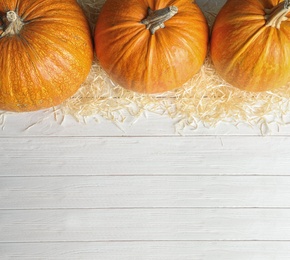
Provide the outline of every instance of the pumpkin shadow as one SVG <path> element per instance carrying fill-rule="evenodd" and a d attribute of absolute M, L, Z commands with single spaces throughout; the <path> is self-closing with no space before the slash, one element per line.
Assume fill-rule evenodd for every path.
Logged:
<path fill-rule="evenodd" d="M 93 32 L 101 9 L 104 4 L 107 1 L 105 0 L 77 0 L 77 1 L 83 10 L 87 18 L 92 32 Z"/>

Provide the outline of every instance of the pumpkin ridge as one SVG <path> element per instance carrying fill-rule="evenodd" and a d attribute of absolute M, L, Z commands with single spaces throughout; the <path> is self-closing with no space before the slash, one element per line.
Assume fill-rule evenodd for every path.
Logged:
<path fill-rule="evenodd" d="M 283 40 L 282 39 L 283 34 L 278 31 L 277 34 L 277 36 L 279 43 L 280 46 L 283 46 L 285 41 Z M 289 57 L 289 56 L 286 52 L 286 48 L 281 48 L 282 53 L 281 54 L 282 57 Z"/>
<path fill-rule="evenodd" d="M 57 3 L 57 2 L 52 0 L 40 1 L 21 0 L 21 1 L 17 0 L 19 3 L 16 10 L 19 12 L 19 16 L 24 20 L 27 21 L 36 19 L 43 16 L 47 17 L 51 17 L 52 13 L 50 12 L 54 12 L 53 14 L 56 18 L 56 14 L 68 14 L 67 9 L 68 7 L 69 9 L 69 13 L 73 12 L 77 15 L 79 11 L 83 12 L 79 5 L 73 0 L 69 0 L 63 1 L 64 4 Z"/>
<path fill-rule="evenodd" d="M 189 52 L 192 57 L 200 57 L 202 53 L 203 54 L 202 56 L 205 58 L 206 54 L 206 52 L 202 50 L 203 49 L 196 47 L 198 48 L 193 48 L 186 39 L 194 38 L 193 39 L 195 40 L 190 42 L 192 43 L 192 42 L 196 43 L 197 39 L 193 36 L 193 34 L 186 31 L 181 31 L 176 29 L 174 32 L 174 33 L 178 38 L 180 42 L 181 40 L 184 49 L 185 49 Z M 202 59 L 202 61 L 201 64 L 203 61 Z M 172 27 L 171 29 L 173 29 Z M 179 38 L 178 36 L 179 34 Z M 205 52 L 203 53 L 201 52 Z"/>
<path fill-rule="evenodd" d="M 43 100 L 43 95 L 42 90 L 43 90 L 43 86 L 41 81 L 39 81 L 38 77 L 36 77 L 32 79 L 31 74 L 34 73 L 37 75 L 39 71 L 35 70 L 33 62 L 32 64 L 31 62 L 30 66 L 25 68 L 24 73 L 26 77 L 26 86 L 20 86 L 22 87 L 22 91 L 19 93 L 23 92 L 27 93 L 26 97 L 24 100 L 17 92 L 16 99 L 18 100 L 18 104 L 33 106 L 33 108 L 36 104 L 35 100 L 37 100 L 35 96 L 33 88 L 29 87 L 32 85 L 27 83 L 33 82 L 34 83 L 38 82 L 40 83 L 38 86 L 38 96 L 41 96 L 42 98 L 41 100 Z M 21 59 L 19 66 L 22 67 L 26 64 L 22 64 L 22 66 L 21 65 L 25 59 Z M 29 59 L 30 58 L 28 52 L 26 52 L 26 56 L 27 54 Z M 36 82 L 34 81 L 37 80 Z"/>
<path fill-rule="evenodd" d="M 1 47 L 0 50 L 2 54 L 0 57 L 1 63 L 1 67 L 4 69 L 0 71 L 2 75 L 2 73 L 9 76 L 14 74 L 10 72 L 14 70 L 13 69 L 14 63 L 11 64 L 11 60 L 10 57 L 12 52 L 13 54 L 12 42 L 7 42 L 5 45 L 5 51 L 2 52 Z M 1 82 L 0 95 L 0 106 L 5 109 L 5 103 L 4 99 L 9 101 L 10 102 L 17 102 L 16 98 L 14 94 L 14 89 L 10 87 L 10 82 L 8 81 L 9 82 L 6 81 L 7 77 L 0 77 Z M 4 40 L 5 42 L 6 38 L 5 38 L 1 40 L 3 41 Z M 0 46 L 2 47 L 4 44 Z"/>
<path fill-rule="evenodd" d="M 35 1 L 29 4 L 27 4 L 25 9 L 23 9 L 25 5 L 26 4 L 22 2 L 24 1 L 19 1 L 17 0 L 17 10 L 19 11 L 19 15 L 25 22 L 27 18 L 27 17 L 31 15 L 32 14 L 37 14 L 38 10 L 43 10 L 44 7 L 45 9 L 45 5 L 43 6 L 40 5 L 44 4 L 44 0 L 41 4 Z"/>
<path fill-rule="evenodd" d="M 144 73 L 143 71 L 142 77 L 142 81 L 145 82 L 150 82 L 150 81 L 152 78 L 152 71 L 154 70 L 153 63 L 154 65 L 153 59 L 154 61 L 154 47 L 152 47 L 156 44 L 151 41 L 155 41 L 155 37 L 149 37 L 149 39 L 147 45 L 146 57 L 145 57 L 147 69 L 147 73 Z M 144 89 L 143 85 L 142 88 L 141 92 L 145 92 Z M 146 91 L 148 91 L 148 85 L 144 87 L 146 87 Z"/>
<path fill-rule="evenodd" d="M 251 23 L 256 22 L 262 20 L 260 19 L 264 20 L 263 16 L 259 14 L 239 14 L 239 17 L 235 17 L 232 22 L 233 23 L 239 23 L 245 21 L 245 17 L 246 18 L 248 23 Z"/>
<path fill-rule="evenodd" d="M 74 59 L 72 55 L 71 54 L 74 49 L 74 47 L 71 43 L 67 42 L 66 41 L 67 44 L 65 50 L 62 48 L 58 47 L 55 43 L 59 41 L 60 41 L 60 39 L 56 37 L 52 37 L 49 33 L 45 32 L 40 32 L 31 30 L 31 33 L 38 36 L 39 41 L 35 42 L 32 42 L 24 36 L 22 37 L 24 42 L 28 43 L 26 47 L 27 48 L 28 48 L 36 59 L 37 60 L 42 60 L 45 56 L 36 51 L 39 47 L 40 49 L 44 46 L 39 45 L 39 42 L 43 40 L 47 43 L 48 48 L 50 48 L 52 53 L 56 53 L 59 55 L 55 55 L 53 56 L 58 56 L 65 57 L 65 60 L 69 60 L 70 61 Z M 62 67 L 66 66 L 61 70 L 66 71 L 64 70 L 69 70 L 69 64 L 67 63 L 61 63 Z M 70 48 L 68 47 L 71 46 Z"/>
<path fill-rule="evenodd" d="M 147 79 L 150 80 L 150 69 L 151 65 L 154 65 L 151 63 L 147 63 L 148 69 L 147 73 L 143 72 L 141 77 L 136 79 L 135 81 L 129 81 L 129 83 L 127 79 L 124 80 L 126 81 L 128 85 L 128 89 L 133 89 L 137 87 L 137 88 L 142 89 L 141 91 L 145 90 L 144 89 L 144 87 L 141 83 L 142 81 L 142 77 Z M 130 69 L 131 70 L 127 70 L 127 73 L 133 75 L 138 75 L 139 66 L 132 66 L 131 67 L 129 63 Z M 146 62 L 146 53 L 145 55 L 141 57 L 139 56 L 140 60 L 139 64 L 142 63 Z M 136 56 L 134 52 L 131 55 L 136 58 Z M 142 41 L 138 36 L 138 41 L 139 39 L 142 43 Z M 140 34 L 144 33 L 141 30 Z M 121 56 L 119 61 L 123 58 L 123 55 L 121 59 Z M 131 46 L 127 49 L 130 50 Z M 141 58 L 145 58 L 143 59 L 141 61 Z M 115 62 L 118 64 L 120 62 Z M 137 44 L 136 42 L 133 44 Z M 123 79 L 120 81 L 124 81 Z M 145 37 L 144 35 L 143 37 Z"/>
<path fill-rule="evenodd" d="M 238 52 L 235 52 L 232 57 L 231 60 L 231 62 L 226 66 L 228 67 L 224 69 L 225 73 L 228 73 L 234 65 L 239 58 L 249 49 L 251 45 L 253 45 L 255 41 L 266 29 L 265 27 L 260 27 L 257 31 L 252 34 L 245 42 L 244 40 L 241 48 L 239 48 Z"/>
<path fill-rule="evenodd" d="M 50 68 L 46 65 L 42 64 L 43 67 L 39 68 L 35 62 L 33 61 L 38 60 L 43 60 L 43 55 L 40 55 L 40 53 L 34 50 L 36 49 L 35 44 L 33 45 L 25 38 L 27 37 L 23 37 L 22 43 L 28 51 L 26 51 L 27 57 L 27 59 L 32 61 L 30 64 L 31 68 L 29 69 L 31 74 L 32 72 L 37 75 L 37 76 L 32 79 L 34 80 L 31 79 L 35 84 L 37 79 L 38 83 L 39 89 L 39 95 L 37 96 L 41 96 L 41 100 L 44 101 L 48 101 L 47 98 L 47 91 L 43 91 L 45 90 L 44 86 L 45 86 L 50 89 L 48 81 L 53 80 L 55 76 L 55 72 L 52 72 L 51 68 Z M 53 87 L 54 91 L 54 92 L 58 92 L 54 95 L 58 96 L 64 94 L 57 88 Z M 48 77 L 44 77 L 44 74 L 49 75 L 49 80 L 48 78 Z M 74 77 L 74 74 L 70 76 Z M 59 67 L 58 65 L 58 69 L 60 69 Z M 31 99 L 31 103 L 33 102 Z M 64 64 L 61 65 L 64 66 Z M 29 75 L 28 72 L 27 75 Z M 28 96 L 31 97 L 31 95 Z"/>
<path fill-rule="evenodd" d="M 130 40 L 128 40 L 126 41 L 126 45 L 118 46 L 118 51 L 116 52 L 117 54 L 112 62 L 114 62 L 110 65 L 110 69 L 109 70 L 111 74 L 111 71 L 118 67 L 118 63 L 119 65 L 122 59 L 123 60 L 126 55 L 130 49 L 132 48 L 132 46 L 138 45 L 138 42 L 141 41 L 141 37 L 138 37 L 138 35 L 141 35 L 145 32 L 138 30 L 138 32 L 137 34 L 133 36 L 131 34 Z M 107 44 L 114 45 L 114 42 L 111 42 Z M 130 52 L 129 51 L 130 55 L 134 56 L 132 52 Z"/>
<path fill-rule="evenodd" d="M 115 44 L 115 42 L 117 42 L 123 39 L 122 32 L 121 34 L 120 30 L 126 30 L 130 29 L 130 38 L 136 37 L 136 33 L 137 34 L 144 32 L 143 28 L 140 26 L 141 27 L 136 27 L 136 24 L 131 22 L 129 23 L 131 24 L 119 24 L 101 31 L 96 38 L 98 39 L 96 40 L 102 39 L 102 37 L 105 37 L 116 32 L 117 35 L 114 38 L 114 40 L 112 40 L 111 39 L 110 44 Z"/>
<path fill-rule="evenodd" d="M 162 61 L 161 66 L 158 64 L 156 65 L 160 67 L 158 69 L 162 74 L 162 76 L 160 76 L 160 87 L 164 88 L 163 87 L 163 86 L 168 79 L 167 78 L 165 75 L 169 74 L 169 75 L 173 75 L 173 79 L 171 81 L 171 85 L 176 85 L 177 81 L 178 78 L 179 80 L 178 74 L 175 67 L 176 63 L 176 59 L 172 53 L 171 47 L 168 40 L 166 36 L 168 34 L 160 33 L 159 33 L 157 39 L 156 37 L 155 49 L 156 53 L 160 55 L 156 56 Z M 166 70 L 166 74 L 164 75 L 164 70 Z M 159 50 L 157 49 L 161 50 L 163 51 L 157 51 Z"/>
<path fill-rule="evenodd" d="M 71 8 L 69 13 L 65 8 L 61 9 L 60 9 L 56 6 L 52 6 L 50 10 L 45 13 L 45 14 L 41 13 L 38 15 L 35 14 L 34 17 L 29 19 L 27 17 L 25 20 L 26 23 L 30 22 L 34 22 L 34 21 L 38 23 L 45 22 L 49 25 L 51 24 L 51 16 L 53 16 L 53 25 L 57 24 L 62 25 L 70 26 L 71 28 L 72 24 L 74 24 L 74 28 L 78 27 L 81 31 L 82 29 L 82 23 L 80 23 L 81 20 L 87 23 L 86 19 L 78 14 L 78 9 L 76 8 L 73 9 Z"/>
<path fill-rule="evenodd" d="M 39 41 L 31 42 L 32 47 L 36 49 L 43 47 L 38 43 L 46 42 L 49 47 L 53 52 L 57 52 L 59 57 L 59 61 L 62 63 L 63 71 L 70 70 L 71 65 L 78 65 L 78 67 L 82 68 L 78 63 L 82 58 L 83 52 L 81 46 L 77 46 L 75 42 L 70 40 L 74 36 L 67 33 L 71 29 L 68 27 L 66 27 L 66 30 L 59 31 L 59 34 L 51 35 L 53 34 L 49 31 L 55 29 L 52 27 L 47 27 L 47 30 L 40 30 L 37 26 L 35 27 L 31 25 L 29 29 L 30 29 L 30 33 L 37 37 Z M 84 31 L 80 28 L 78 33 L 74 34 L 80 39 L 85 39 Z M 66 44 L 64 49 L 61 44 Z M 77 53 L 75 50 L 76 48 L 80 50 Z M 65 60 L 69 62 L 64 63 Z M 79 30 L 76 27 L 75 30 Z M 75 75 L 70 75 L 73 76 Z"/>
<path fill-rule="evenodd" d="M 162 52 L 165 58 L 166 68 L 170 70 L 170 74 L 173 75 L 174 75 L 174 79 L 179 79 L 175 67 L 174 67 L 176 63 L 176 57 L 174 57 L 170 48 L 167 43 L 170 42 L 165 38 L 167 37 L 163 37 L 163 34 L 160 34 L 160 36 L 158 40 L 158 47 L 162 49 L 164 51 Z M 174 82 L 173 84 L 175 85 L 176 83 Z M 180 46 L 176 47 L 179 48 L 179 47 Z"/>
<path fill-rule="evenodd" d="M 288 67 L 289 69 L 290 63 L 290 62 L 286 63 L 284 57 L 289 57 L 289 55 L 285 52 L 290 49 L 285 47 L 283 48 L 279 48 L 279 54 L 280 54 L 278 58 L 279 59 L 276 63 L 277 67 L 278 65 L 277 72 L 275 73 L 279 73 L 279 71 L 282 71 L 283 73 L 283 68 Z M 277 45 L 283 46 L 285 45 L 284 42 L 286 42 L 282 40 L 281 37 L 284 34 L 281 34 L 280 30 L 275 30 L 277 29 L 270 28 L 271 30 L 269 31 L 276 35 L 267 38 L 268 44 L 267 42 L 267 46 L 271 46 L 271 45 L 273 41 L 272 39 L 278 39 L 278 41 Z M 280 73 L 281 76 L 286 77 L 286 75 L 285 76 Z M 284 70 L 284 73 L 282 74 L 286 74 Z M 289 78 L 290 77 L 288 77 L 287 82 Z M 282 62 L 283 60 L 284 62 L 284 63 Z M 285 83 L 280 83 L 283 84 Z M 271 62 L 273 62 L 272 60 Z"/>
<path fill-rule="evenodd" d="M 39 102 L 48 101 L 46 96 L 47 92 L 45 94 L 43 86 L 47 85 L 43 82 L 40 71 L 39 70 L 33 61 L 38 59 L 40 58 L 38 54 L 24 36 L 21 40 L 17 43 L 21 46 L 17 47 L 20 49 L 27 49 L 27 51 L 26 52 L 22 54 L 22 58 L 20 60 L 19 67 L 22 68 L 24 67 L 24 74 L 26 78 L 25 82 L 28 83 L 32 82 L 38 86 L 37 97 L 36 99 L 36 94 L 32 93 L 35 92 L 33 88 L 26 84 L 25 87 L 23 85 L 22 87 L 28 95 L 26 95 L 26 105 L 33 106 L 37 106 L 36 100 L 39 100 Z M 17 98 L 18 95 L 15 95 L 17 99 L 19 104 L 24 103 L 20 96 Z M 31 61 L 27 67 L 27 64 L 23 62 L 28 61 L 26 60 Z M 40 100 L 38 99 L 40 96 Z M 22 90 L 20 93 L 23 92 Z"/>
<path fill-rule="evenodd" d="M 269 52 L 272 52 L 266 47 L 271 46 L 268 44 L 271 44 L 272 40 L 272 33 L 274 33 L 273 30 L 270 30 L 268 37 L 267 37 L 260 54 L 258 57 L 258 58 L 255 63 L 255 67 L 254 65 L 251 72 L 255 75 L 259 75 L 260 73 L 261 67 L 266 67 L 267 65 L 267 73 L 264 73 L 263 78 L 261 81 L 268 81 L 266 80 L 269 74 L 277 73 L 274 71 L 270 71 L 270 69 L 268 66 L 269 61 L 268 60 L 267 58 L 269 54 Z M 253 82 L 255 82 L 257 78 L 254 78 Z M 271 63 L 273 62 L 275 61 L 271 61 Z M 251 86 L 248 87 L 251 88 Z M 248 89 L 246 88 L 245 88 L 246 90 Z"/>
<path fill-rule="evenodd" d="M 25 86 L 21 85 L 19 85 L 18 84 L 17 80 L 24 75 L 27 75 L 26 72 L 27 67 L 23 63 L 24 60 L 22 56 L 22 59 L 19 59 L 19 63 L 7 64 L 6 65 L 6 71 L 8 78 L 13 79 L 9 82 L 6 82 L 6 84 L 1 86 L 5 88 L 5 89 L 9 89 L 9 99 L 16 104 L 17 104 L 17 108 L 19 111 L 22 107 L 27 106 L 28 103 L 33 105 L 33 101 L 32 99 L 28 94 L 26 98 L 25 96 L 25 100 L 23 103 L 23 99 L 22 94 L 24 93 L 28 93 L 29 89 L 26 84 Z M 13 42 L 9 42 L 8 46 L 6 46 L 7 50 L 7 54 L 11 52 L 9 48 L 13 50 L 17 49 L 22 42 L 15 38 Z M 10 106 L 6 105 L 4 108 L 10 110 Z M 22 74 L 20 75 L 17 73 L 15 76 L 15 71 L 18 71 Z M 25 83 L 29 82 L 28 78 L 25 78 Z M 10 61 L 11 59 L 9 58 L 5 61 Z M 16 84 L 18 85 L 17 87 L 13 87 L 13 85 L 17 85 Z M 28 53 L 24 53 L 26 54 L 22 54 L 25 55 Z"/>
<path fill-rule="evenodd" d="M 64 33 L 66 36 L 66 33 L 61 32 L 60 34 L 53 36 L 52 36 L 48 30 L 46 31 L 42 31 L 36 30 L 33 28 L 31 28 L 30 33 L 37 37 L 40 40 L 36 42 L 28 42 L 32 45 L 30 47 L 32 50 L 32 46 L 35 50 L 39 47 L 44 47 L 38 44 L 40 43 L 38 42 L 45 41 L 51 50 L 59 52 L 58 53 L 58 55 L 64 56 L 66 60 L 72 61 L 75 59 L 75 55 L 73 58 L 72 53 L 76 52 L 75 51 L 75 46 L 72 41 L 68 41 L 67 39 L 61 37 Z M 61 47 L 54 43 L 64 43 L 66 44 L 65 48 Z M 24 38 L 28 41 L 28 39 Z"/>

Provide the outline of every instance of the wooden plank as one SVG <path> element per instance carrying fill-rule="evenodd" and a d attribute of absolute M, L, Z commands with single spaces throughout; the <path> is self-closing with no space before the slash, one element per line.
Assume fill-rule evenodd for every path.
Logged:
<path fill-rule="evenodd" d="M 97 137 L 65 137 L 54 138 L 46 137 L 10 138 L 1 138 L 0 155 L 0 176 L 79 175 L 123 175 L 133 174 L 137 175 L 180 174 L 198 175 L 203 174 L 238 174 L 289 175 L 290 163 L 290 138 L 281 136 L 270 137 L 234 136 L 215 137 L 210 136 L 196 137 L 136 137 L 111 138 Z"/>
<path fill-rule="evenodd" d="M 178 207 L 182 208 L 187 207 L 270 207 L 280 208 L 290 207 L 290 176 L 62 176 L 58 177 L 0 177 L 0 209 L 49 209 L 82 208 L 86 209 L 95 208 L 141 208 L 160 207 L 167 208 Z"/>
<path fill-rule="evenodd" d="M 216 240 L 242 240 L 250 241 L 254 240 L 283 241 L 290 240 L 290 209 L 206 209 L 202 208 L 198 209 L 179 208 L 163 209 L 91 209 L 42 210 L 0 210 L 0 217 L 1 229 L 0 238 L 0 242 L 39 242 L 84 241 L 153 241 Z"/>
<path fill-rule="evenodd" d="M 226 242 L 222 241 L 184 241 L 180 242 L 176 241 L 170 242 L 157 241 L 153 242 L 149 241 L 143 241 L 141 242 L 103 242 L 97 243 L 93 242 L 55 243 L 30 243 L 4 244 L 0 243 L 0 255 L 1 259 L 16 260 L 14 259 L 29 260 L 35 259 L 40 260 L 74 260 L 78 259 L 85 260 L 99 259 L 106 260 L 158 260 L 162 259 L 171 260 L 175 260 L 179 259 L 186 260 L 224 260 L 228 259 L 241 260 L 249 259 L 254 260 L 271 260 L 275 259 L 284 260 L 289 260 L 290 242 L 274 242 L 276 241 L 267 242 L 253 241 L 249 242 L 241 241 L 237 242 L 233 241 Z"/>
<path fill-rule="evenodd" d="M 238 125 L 224 122 L 221 122 L 215 126 L 206 125 L 198 121 L 194 122 L 190 126 L 185 120 L 176 119 L 172 119 L 165 115 L 159 115 L 158 113 L 146 112 L 138 117 L 133 117 L 125 113 L 121 113 L 121 122 L 106 120 L 97 116 L 84 119 L 77 121 L 73 118 L 69 116 L 54 115 L 53 111 L 47 110 L 28 113 L 10 113 L 4 116 L 0 117 L 0 135 L 3 137 L 11 137 L 56 136 L 119 136 L 171 136 L 186 135 L 190 136 L 203 135 L 252 135 L 261 136 L 262 134 L 269 135 L 289 135 L 290 129 L 290 125 L 279 123 L 263 124 L 251 125 L 241 122 Z M 288 120 L 285 118 L 285 123 L 290 121 L 290 114 Z"/>

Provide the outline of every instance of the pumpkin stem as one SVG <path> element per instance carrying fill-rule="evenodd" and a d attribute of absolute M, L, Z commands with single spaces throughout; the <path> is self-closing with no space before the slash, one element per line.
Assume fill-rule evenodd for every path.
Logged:
<path fill-rule="evenodd" d="M 15 11 L 9 11 L 6 13 L 6 17 L 2 17 L 1 20 L 1 26 L 0 31 L 4 30 L 0 36 L 0 38 L 6 36 L 6 35 L 10 36 L 12 35 L 19 34 L 19 33 L 22 28 L 24 24 L 24 23 Z"/>
<path fill-rule="evenodd" d="M 170 6 L 165 8 L 153 11 L 149 8 L 148 9 L 148 15 L 145 19 L 141 20 L 141 23 L 146 25 L 146 29 L 149 29 L 152 35 L 159 29 L 165 27 L 164 22 L 168 20 L 172 17 L 178 12 L 178 8 L 175 6 Z"/>
<path fill-rule="evenodd" d="M 286 1 L 282 2 L 270 9 L 265 9 L 265 13 L 266 13 L 265 17 L 266 21 L 266 26 L 270 26 L 275 28 L 280 29 L 281 24 L 283 21 L 287 21 L 288 19 L 287 15 L 290 10 L 290 5 L 289 0 L 284 0 Z"/>

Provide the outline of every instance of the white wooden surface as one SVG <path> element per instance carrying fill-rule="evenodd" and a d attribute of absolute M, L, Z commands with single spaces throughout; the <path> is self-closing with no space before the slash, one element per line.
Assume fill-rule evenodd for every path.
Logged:
<path fill-rule="evenodd" d="M 0 260 L 214 260 L 290 260 L 290 126 L 278 127 L 275 123 L 261 126 L 234 125 L 222 123 L 214 128 L 209 128 L 199 123 L 198 128 L 190 127 L 183 128 L 176 120 L 149 113 L 137 119 L 129 117 L 124 124 L 115 124 L 98 118 L 97 124 L 94 117 L 79 123 L 69 117 L 56 116 L 50 110 L 32 113 L 0 115 Z"/>
<path fill-rule="evenodd" d="M 258 260 L 273 260 L 290 259 L 290 140 L 288 125 L 279 129 L 275 127 L 265 135 L 261 135 L 259 127 L 233 126 L 226 123 L 209 129 L 201 126 L 196 130 L 185 129 L 177 134 L 174 122 L 166 117 L 150 114 L 137 120 L 132 119 L 120 126 L 102 120 L 98 124 L 92 119 L 80 124 L 69 117 L 54 119 L 54 115 L 47 110 L 34 113 L 4 115 L 0 135 L 0 259 L 46 260 L 50 259 L 65 260 L 134 260 Z"/>

